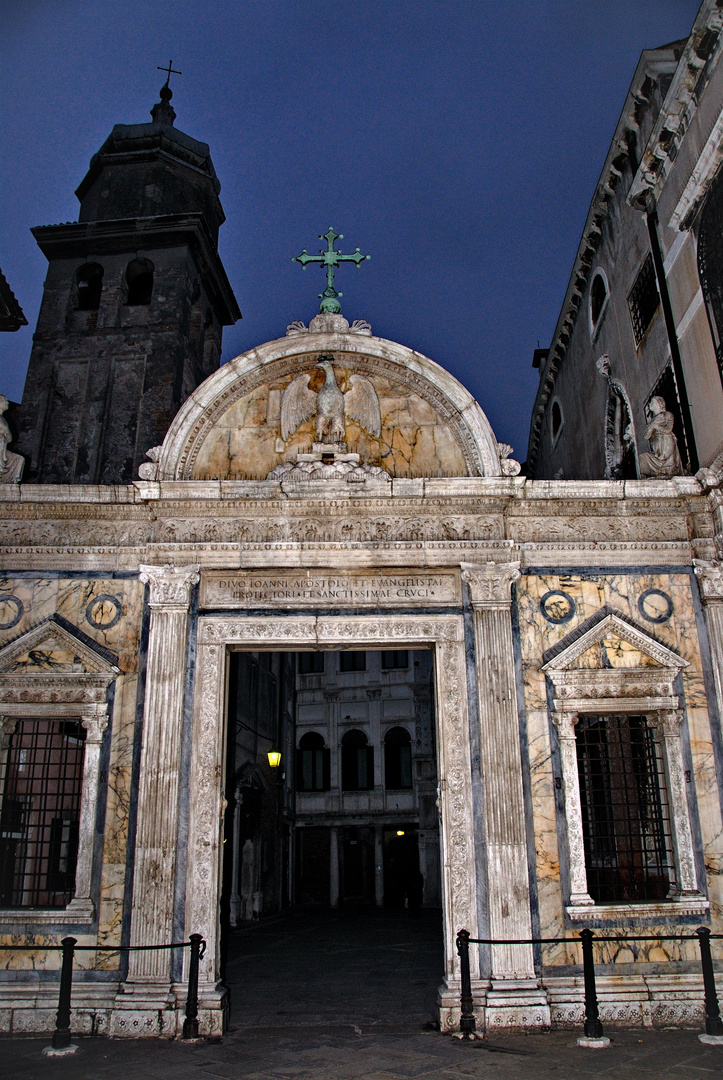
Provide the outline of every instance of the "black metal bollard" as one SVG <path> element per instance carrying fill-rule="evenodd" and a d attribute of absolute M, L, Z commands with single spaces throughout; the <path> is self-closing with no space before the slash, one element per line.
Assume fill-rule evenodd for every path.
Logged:
<path fill-rule="evenodd" d="M 56 1016 L 56 1027 L 53 1033 L 51 1044 L 53 1049 L 60 1050 L 67 1048 L 71 1042 L 70 1021 L 72 982 L 74 951 L 77 939 L 69 936 L 62 939 L 62 961 L 58 1008 Z"/>
<path fill-rule="evenodd" d="M 205 950 L 205 942 L 201 934 L 190 934 L 190 960 L 189 969 L 188 992 L 182 1035 L 182 1039 L 194 1039 L 199 1037 L 198 1014 L 198 985 L 199 961 Z"/>
<path fill-rule="evenodd" d="M 467 930 L 463 929 L 458 931 L 456 942 L 457 950 L 460 960 L 461 986 L 461 1004 L 460 1031 L 465 1039 L 474 1036 L 476 1024 L 473 1008 L 473 1002 L 471 984 L 469 956 L 469 947 L 470 935 Z"/>
<path fill-rule="evenodd" d="M 584 987 L 585 991 L 585 1010 L 584 1033 L 586 1038 L 599 1039 L 603 1037 L 603 1027 L 599 1018 L 598 1003 L 596 993 L 595 975 L 593 949 L 593 933 L 589 928 L 581 931 L 583 959 Z"/>
<path fill-rule="evenodd" d="M 723 1036 L 723 1022 L 721 1018 L 715 983 L 715 978 L 711 953 L 710 938 L 711 930 L 705 927 L 699 927 L 695 932 L 698 937 L 701 956 L 705 999 L 706 1025 L 706 1035 Z"/>

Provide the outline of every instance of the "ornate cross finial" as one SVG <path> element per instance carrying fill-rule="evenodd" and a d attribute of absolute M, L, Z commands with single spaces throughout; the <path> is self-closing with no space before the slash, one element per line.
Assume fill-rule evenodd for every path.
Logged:
<path fill-rule="evenodd" d="M 319 238 L 327 240 L 327 250 L 321 249 L 320 255 L 309 255 L 304 248 L 299 256 L 292 257 L 292 261 L 299 261 L 304 269 L 309 262 L 319 262 L 326 268 L 327 280 L 327 287 L 322 294 L 318 294 L 322 302 L 319 309 L 320 314 L 339 314 L 341 310 L 339 299 L 343 294 L 336 291 L 333 284 L 335 268 L 343 262 L 348 261 L 354 262 L 359 269 L 361 262 L 369 259 L 370 255 L 362 255 L 358 246 L 354 253 L 346 255 L 334 249 L 334 240 L 343 238 L 343 234 L 336 234 L 331 226 L 326 234 L 320 234 Z"/>
<path fill-rule="evenodd" d="M 157 70 L 163 71 L 167 73 L 167 77 L 166 81 L 164 85 L 169 88 L 170 78 L 170 74 L 176 74 L 181 75 L 182 73 L 172 68 L 172 59 L 169 63 L 168 68 L 157 66 Z"/>

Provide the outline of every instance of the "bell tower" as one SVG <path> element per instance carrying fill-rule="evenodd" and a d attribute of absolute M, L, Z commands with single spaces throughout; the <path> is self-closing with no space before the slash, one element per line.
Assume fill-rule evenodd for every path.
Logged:
<path fill-rule="evenodd" d="M 218 253 L 218 231 L 225 218 L 219 198 L 220 187 L 207 145 L 177 130 L 168 79 L 151 113 L 152 123 L 116 126 L 91 163 L 76 193 L 80 203 L 79 222 L 33 228 L 32 233 L 49 263 L 19 418 L 18 450 L 26 457 L 25 480 L 43 483 L 90 484 L 124 484 L 135 478 L 148 449 L 161 443 L 178 409 L 191 392 L 220 365 L 222 328 L 242 317 Z"/>

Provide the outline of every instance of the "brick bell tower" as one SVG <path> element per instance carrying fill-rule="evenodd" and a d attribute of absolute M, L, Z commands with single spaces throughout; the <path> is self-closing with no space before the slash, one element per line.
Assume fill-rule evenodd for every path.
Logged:
<path fill-rule="evenodd" d="M 148 449 L 162 442 L 176 412 L 189 394 L 220 365 L 222 326 L 232 325 L 242 316 L 218 253 L 218 231 L 225 218 L 219 198 L 220 187 L 207 146 L 176 129 L 168 79 L 146 125 L 117 125 L 92 161 L 76 193 L 80 203 L 79 222 L 33 228 L 32 232 L 49 264 L 19 417 L 18 451 L 26 457 L 24 481 L 73 484 L 124 484 L 135 478 Z"/>

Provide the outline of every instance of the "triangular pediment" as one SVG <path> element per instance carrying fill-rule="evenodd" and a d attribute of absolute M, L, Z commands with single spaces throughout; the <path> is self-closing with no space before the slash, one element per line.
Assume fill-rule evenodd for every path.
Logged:
<path fill-rule="evenodd" d="M 674 672 L 688 666 L 687 661 L 640 626 L 622 614 L 606 605 L 544 654 L 542 670 L 550 674 L 562 671 L 616 669 L 620 670 L 663 669 Z"/>
<path fill-rule="evenodd" d="M 72 624 L 57 614 L 37 625 L 0 649 L 0 674 L 33 674 L 50 673 L 58 675 L 114 675 L 120 672 L 115 654 L 98 644 Z"/>

